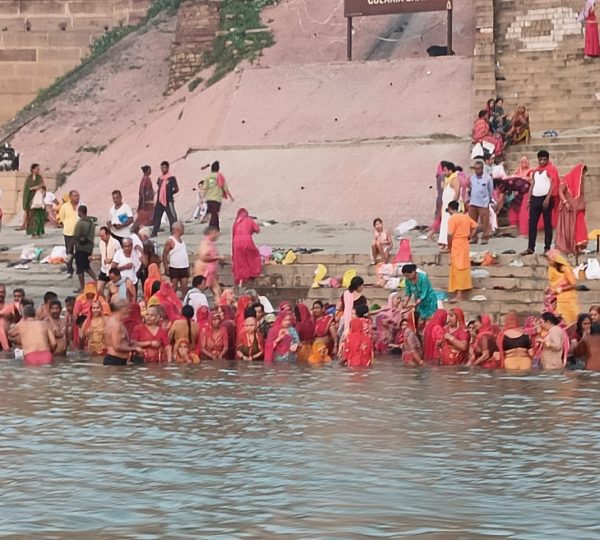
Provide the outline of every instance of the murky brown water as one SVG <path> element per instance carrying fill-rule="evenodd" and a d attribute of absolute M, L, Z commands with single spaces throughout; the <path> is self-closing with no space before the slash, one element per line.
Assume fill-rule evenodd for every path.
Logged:
<path fill-rule="evenodd" d="M 384 360 L 367 373 L 352 373 L 336 366 L 313 370 L 295 366 L 272 370 L 259 366 L 234 366 L 107 368 L 75 360 L 47 368 L 26 368 L 13 362 L 0 365 L 0 536 L 39 538 L 221 538 L 357 539 L 362 538 L 501 538 L 554 539 L 600 538 L 600 376 L 588 373 L 514 375 L 435 369 L 415 370 Z"/>

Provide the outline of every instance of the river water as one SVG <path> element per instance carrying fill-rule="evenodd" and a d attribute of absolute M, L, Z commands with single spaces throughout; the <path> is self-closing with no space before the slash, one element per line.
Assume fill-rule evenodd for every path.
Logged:
<path fill-rule="evenodd" d="M 78 359 L 46 368 L 27 368 L 13 362 L 0 365 L 0 536 L 20 538 L 179 538 L 202 539 L 270 538 L 313 539 L 406 538 L 448 539 L 459 538 L 600 538 L 600 375 L 587 373 L 514 375 L 437 369 L 411 369 L 385 359 L 368 372 L 351 372 L 334 364 L 321 369 L 224 365 L 107 368 Z"/>

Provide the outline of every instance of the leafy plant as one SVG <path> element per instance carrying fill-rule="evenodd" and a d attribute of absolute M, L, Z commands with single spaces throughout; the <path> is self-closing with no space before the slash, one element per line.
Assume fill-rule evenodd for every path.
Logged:
<path fill-rule="evenodd" d="M 244 60 L 254 61 L 262 53 L 262 49 L 274 45 L 274 38 L 272 32 L 261 23 L 261 10 L 268 5 L 276 4 L 276 0 L 223 0 L 221 4 L 221 29 L 228 34 L 216 37 L 213 49 L 206 54 L 204 59 L 206 67 L 215 65 L 214 74 L 207 80 L 207 85 L 212 85 L 234 69 L 237 64 Z"/>

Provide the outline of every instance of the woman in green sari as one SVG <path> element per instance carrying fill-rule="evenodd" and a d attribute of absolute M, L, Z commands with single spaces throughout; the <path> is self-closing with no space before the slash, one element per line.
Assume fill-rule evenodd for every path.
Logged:
<path fill-rule="evenodd" d="M 44 199 L 46 189 L 43 178 L 39 172 L 40 168 L 38 163 L 31 166 L 31 173 L 26 179 L 23 192 L 23 208 L 26 215 L 26 231 L 28 235 L 31 235 L 35 238 L 45 234 L 45 229 L 46 213 Z"/>

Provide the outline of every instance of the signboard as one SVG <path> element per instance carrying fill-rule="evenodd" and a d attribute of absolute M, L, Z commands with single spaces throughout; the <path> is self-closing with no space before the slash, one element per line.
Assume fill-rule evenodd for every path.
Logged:
<path fill-rule="evenodd" d="M 433 11 L 442 11 L 452 9 L 452 4 L 453 0 L 345 0 L 344 13 L 344 17 L 387 15 Z"/>
<path fill-rule="evenodd" d="M 454 0 L 344 0 L 344 15 L 347 19 L 347 52 L 348 60 L 352 60 L 352 21 L 353 17 L 366 16 L 389 15 L 435 11 L 447 11 L 448 22 L 447 25 L 447 50 L 449 55 L 453 54 L 452 49 L 452 24 L 453 4 Z"/>

